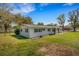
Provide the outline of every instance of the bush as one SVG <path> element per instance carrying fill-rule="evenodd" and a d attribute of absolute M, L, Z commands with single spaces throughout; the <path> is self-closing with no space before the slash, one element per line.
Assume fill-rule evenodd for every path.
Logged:
<path fill-rule="evenodd" d="M 20 29 L 16 29 L 15 32 L 16 35 L 19 35 L 20 33 Z"/>

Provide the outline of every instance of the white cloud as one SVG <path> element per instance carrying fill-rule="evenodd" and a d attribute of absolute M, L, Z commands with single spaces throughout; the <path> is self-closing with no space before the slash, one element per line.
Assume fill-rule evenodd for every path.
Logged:
<path fill-rule="evenodd" d="M 40 5 L 41 7 L 46 6 L 50 5 L 48 4 L 50 3 L 40 3 Z"/>
<path fill-rule="evenodd" d="M 49 3 L 41 3 L 39 4 L 40 10 L 43 10 L 43 7 L 45 7 L 49 5 Z"/>
<path fill-rule="evenodd" d="M 18 8 L 15 4 L 12 4 L 13 8 L 14 9 L 10 12 L 15 14 L 19 13 L 24 14 L 26 13 L 26 14 L 36 10 L 35 6 L 33 5 L 35 4 L 18 4 Z"/>
<path fill-rule="evenodd" d="M 65 3 L 64 6 L 72 6 L 74 4 L 72 3 Z"/>

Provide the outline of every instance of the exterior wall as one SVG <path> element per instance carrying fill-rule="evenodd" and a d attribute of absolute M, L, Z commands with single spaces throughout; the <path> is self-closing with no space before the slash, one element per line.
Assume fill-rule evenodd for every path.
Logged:
<path fill-rule="evenodd" d="M 34 29 L 41 29 L 37 27 L 38 28 L 28 27 L 26 28 L 22 28 L 22 32 L 21 30 L 20 35 L 22 35 L 22 36 L 31 38 L 36 37 L 42 36 L 50 34 L 54 34 L 54 30 L 53 32 L 51 28 L 51 31 L 48 31 L 48 28 L 45 28 L 45 30 L 41 32 L 34 32 Z M 25 29 L 28 29 L 28 32 L 25 32 Z M 58 33 L 57 27 L 56 29 L 56 33 Z M 61 29 L 59 29 L 59 32 L 61 32 Z"/>
<path fill-rule="evenodd" d="M 45 30 L 46 31 L 38 32 L 34 32 L 34 28 L 29 28 L 29 34 L 30 38 L 35 37 L 46 35 L 55 33 L 51 30 L 50 33 L 46 27 Z"/>
<path fill-rule="evenodd" d="M 25 37 L 29 37 L 29 31 L 27 32 L 25 32 L 25 29 L 22 29 L 22 31 L 20 31 L 20 35 Z"/>

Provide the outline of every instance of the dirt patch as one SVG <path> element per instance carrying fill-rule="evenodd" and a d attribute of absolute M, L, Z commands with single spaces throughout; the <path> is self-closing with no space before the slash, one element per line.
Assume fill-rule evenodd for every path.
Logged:
<path fill-rule="evenodd" d="M 45 45 L 38 50 L 40 52 L 46 54 L 44 55 L 55 56 L 72 56 L 79 55 L 79 51 L 77 49 L 68 47 L 63 45 L 57 44 L 47 44 Z"/>

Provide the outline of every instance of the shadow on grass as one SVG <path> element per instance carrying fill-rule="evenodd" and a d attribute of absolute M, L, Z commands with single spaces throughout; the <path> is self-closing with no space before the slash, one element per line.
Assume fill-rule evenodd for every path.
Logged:
<path fill-rule="evenodd" d="M 11 35 L 11 36 L 16 38 L 19 39 L 28 39 L 30 38 L 19 35 Z"/>

